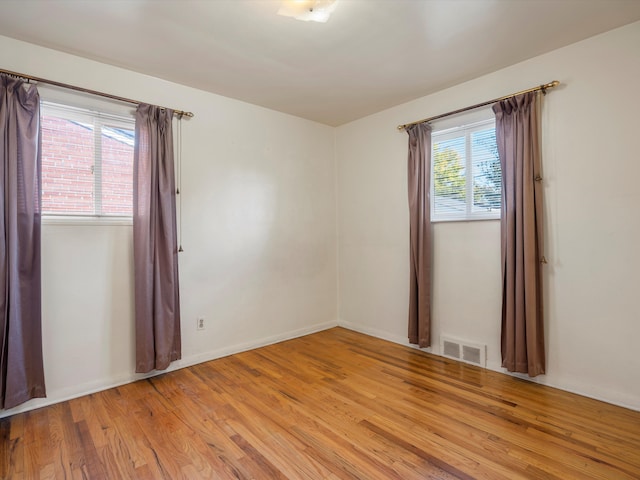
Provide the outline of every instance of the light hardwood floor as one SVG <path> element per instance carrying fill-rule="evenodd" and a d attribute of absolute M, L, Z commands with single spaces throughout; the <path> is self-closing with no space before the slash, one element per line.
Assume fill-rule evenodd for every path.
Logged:
<path fill-rule="evenodd" d="M 104 479 L 197 479 L 201 478 L 306 479 L 640 479 L 640 413 L 462 364 L 337 327 L 323 332 L 228 357 L 84 397 L 0 420 L 0 478 Z"/>

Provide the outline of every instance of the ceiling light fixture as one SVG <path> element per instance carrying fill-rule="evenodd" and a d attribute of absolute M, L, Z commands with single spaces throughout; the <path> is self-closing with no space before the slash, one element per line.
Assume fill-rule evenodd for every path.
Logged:
<path fill-rule="evenodd" d="M 293 18 L 304 21 L 312 21 L 324 23 L 328 20 L 330 15 L 334 10 L 338 0 L 283 0 L 277 13 L 280 15 Z"/>

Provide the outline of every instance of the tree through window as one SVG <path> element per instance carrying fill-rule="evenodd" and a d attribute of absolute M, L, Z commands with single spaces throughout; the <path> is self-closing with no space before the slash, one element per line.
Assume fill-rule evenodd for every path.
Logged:
<path fill-rule="evenodd" d="M 433 221 L 499 218 L 501 205 L 501 171 L 495 136 L 495 122 L 494 119 L 433 133 L 432 138 L 432 200 L 431 205 Z"/>

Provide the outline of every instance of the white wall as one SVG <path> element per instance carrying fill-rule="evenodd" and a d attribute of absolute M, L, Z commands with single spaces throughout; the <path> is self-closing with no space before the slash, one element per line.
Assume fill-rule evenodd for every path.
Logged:
<path fill-rule="evenodd" d="M 183 123 L 183 252 L 180 257 L 184 357 L 174 368 L 334 325 L 339 314 L 342 325 L 402 343 L 406 342 L 408 231 L 406 180 L 406 134 L 397 132 L 394 126 L 556 79 L 564 84 L 547 96 L 544 112 L 544 166 L 547 226 L 546 316 L 548 344 L 548 374 L 538 381 L 640 409 L 640 308 L 635 301 L 639 287 L 640 254 L 637 245 L 640 229 L 637 147 L 639 99 L 633 92 L 640 80 L 640 22 L 334 129 L 251 105 L 80 58 L 0 37 L 0 67 L 194 112 L 196 117 Z M 43 324 L 48 400 L 34 400 L 16 409 L 0 412 L 3 416 L 134 379 L 131 227 L 126 225 L 88 226 L 46 224 L 43 229 Z M 434 340 L 444 333 L 488 345 L 488 367 L 499 370 L 500 271 L 497 221 L 435 224 Z M 206 317 L 206 330 L 195 331 L 196 317 Z M 339 272 L 336 268 L 336 208 L 338 228 Z"/>
<path fill-rule="evenodd" d="M 406 344 L 408 284 L 408 215 L 406 177 L 407 133 L 396 131 L 396 125 L 470 105 L 556 79 L 563 84 L 545 97 L 543 139 L 547 260 L 544 279 L 548 361 L 547 374 L 537 381 L 640 410 L 640 280 L 640 216 L 637 209 L 640 204 L 638 141 L 640 100 L 635 92 L 640 84 L 640 23 L 635 23 L 423 98 L 338 127 L 336 146 L 338 185 L 339 316 L 341 325 Z M 432 351 L 438 354 L 440 333 L 488 345 L 488 368 L 500 370 L 499 332 L 500 309 L 499 221 L 434 224 L 433 324 L 434 344 Z"/>
<path fill-rule="evenodd" d="M 329 127 L 176 84 L 5 38 L 0 36 L 0 66 L 5 69 L 56 80 L 143 101 L 194 112 L 195 118 L 183 121 L 182 214 L 184 252 L 179 257 L 180 265 L 183 357 L 171 369 L 336 325 L 336 260 L 334 130 Z M 42 238 L 44 359 L 48 399 L 31 401 L 18 408 L 0 412 L 3 416 L 135 379 L 132 284 L 132 234 L 130 225 L 85 226 L 44 224 Z M 196 317 L 205 316 L 206 329 L 196 332 Z"/>

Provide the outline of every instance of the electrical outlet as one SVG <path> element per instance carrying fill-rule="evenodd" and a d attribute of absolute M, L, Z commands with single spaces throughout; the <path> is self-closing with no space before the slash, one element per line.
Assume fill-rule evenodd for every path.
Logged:
<path fill-rule="evenodd" d="M 198 317 L 197 320 L 197 330 L 204 330 L 205 328 L 205 321 L 204 317 Z"/>

